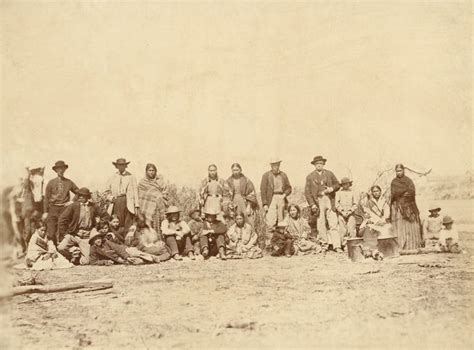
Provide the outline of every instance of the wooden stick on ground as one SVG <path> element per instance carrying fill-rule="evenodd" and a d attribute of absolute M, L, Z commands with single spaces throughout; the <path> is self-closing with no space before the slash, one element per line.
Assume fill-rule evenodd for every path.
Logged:
<path fill-rule="evenodd" d="M 13 296 L 26 294 L 33 293 L 48 293 L 61 292 L 73 290 L 84 289 L 88 289 L 89 292 L 90 289 L 97 290 L 112 288 L 113 286 L 113 280 L 96 280 L 94 281 L 75 282 L 69 283 L 64 283 L 52 285 L 36 285 L 22 286 L 14 287 L 11 292 L 9 296 Z"/>

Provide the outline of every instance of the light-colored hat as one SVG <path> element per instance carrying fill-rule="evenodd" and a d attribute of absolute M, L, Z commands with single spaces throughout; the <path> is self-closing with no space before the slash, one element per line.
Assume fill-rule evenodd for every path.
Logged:
<path fill-rule="evenodd" d="M 281 163 L 282 161 L 280 157 L 273 157 L 269 160 L 271 161 L 268 163 L 273 164 Z"/>
<path fill-rule="evenodd" d="M 288 223 L 286 219 L 283 220 L 277 223 L 277 227 L 287 227 L 288 225 Z"/>
<path fill-rule="evenodd" d="M 165 214 L 167 214 L 180 213 L 181 211 L 178 207 L 174 206 L 170 206 L 166 211 Z"/>
<path fill-rule="evenodd" d="M 452 223 L 455 221 L 449 216 L 444 216 L 442 222 L 443 224 L 447 224 Z"/>
<path fill-rule="evenodd" d="M 95 239 L 104 237 L 106 234 L 107 233 L 102 233 L 96 230 L 93 230 L 89 239 L 89 244 L 92 244 Z"/>
<path fill-rule="evenodd" d="M 219 211 L 212 209 L 206 209 L 204 212 L 205 215 L 212 215 L 216 216 L 220 214 L 220 211 Z"/>
<path fill-rule="evenodd" d="M 352 184 L 352 181 L 347 177 L 343 177 L 341 180 L 340 184 L 342 185 L 345 184 Z"/>

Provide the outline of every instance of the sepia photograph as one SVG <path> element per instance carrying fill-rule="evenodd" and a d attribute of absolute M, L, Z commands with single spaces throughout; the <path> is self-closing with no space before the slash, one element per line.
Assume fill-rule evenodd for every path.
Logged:
<path fill-rule="evenodd" d="M 474 208 L 473 129 L 473 5 L 471 0 L 384 0 L 254 1 L 60 0 L 0 0 L 0 350 L 105 349 L 474 349 Z"/>

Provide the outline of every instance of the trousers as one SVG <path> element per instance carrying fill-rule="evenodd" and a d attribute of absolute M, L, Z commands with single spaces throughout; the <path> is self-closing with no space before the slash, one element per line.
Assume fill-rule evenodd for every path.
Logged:
<path fill-rule="evenodd" d="M 88 239 L 82 239 L 76 236 L 71 235 L 67 233 L 59 244 L 57 248 L 59 253 L 71 260 L 72 256 L 70 250 L 70 249 L 74 247 L 78 247 L 80 251 L 80 255 L 79 260 L 80 265 L 85 265 L 89 264 L 90 247 Z"/>
<path fill-rule="evenodd" d="M 170 250 L 170 252 L 171 256 L 175 256 L 176 254 L 180 254 L 185 255 L 185 256 L 191 252 L 194 252 L 194 248 L 189 234 L 185 235 L 185 236 L 178 240 L 176 236 L 173 235 L 165 236 L 165 240 L 166 244 Z"/>
<path fill-rule="evenodd" d="M 340 234 L 338 230 L 338 220 L 337 215 L 332 209 L 331 201 L 328 196 L 324 195 L 318 199 L 319 209 L 320 210 L 319 215 L 317 222 L 317 226 L 320 239 L 324 246 L 327 246 L 332 243 L 333 249 L 341 248 L 342 239 Z"/>
<path fill-rule="evenodd" d="M 47 234 L 48 238 L 53 241 L 55 245 L 56 245 L 63 240 L 63 237 L 59 237 L 58 234 L 58 224 L 60 215 L 64 212 L 66 206 L 59 206 L 51 205 L 48 211 L 48 216 L 46 220 L 46 224 Z"/>

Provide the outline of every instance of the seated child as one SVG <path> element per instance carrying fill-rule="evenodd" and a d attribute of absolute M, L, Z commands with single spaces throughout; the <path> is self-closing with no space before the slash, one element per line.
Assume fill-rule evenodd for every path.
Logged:
<path fill-rule="evenodd" d="M 284 256 L 291 257 L 294 253 L 293 241 L 293 237 L 287 232 L 288 223 L 284 220 L 279 222 L 278 223 L 271 239 L 272 252 L 271 255 L 274 256 Z"/>
<path fill-rule="evenodd" d="M 227 233 L 229 240 L 227 247 L 226 254 L 231 258 L 247 258 L 251 259 L 260 258 L 264 255 L 261 250 L 257 245 L 257 241 L 258 237 L 253 227 L 249 223 L 245 222 L 245 215 L 239 211 L 235 217 L 235 223 L 229 229 Z"/>
<path fill-rule="evenodd" d="M 52 240 L 49 240 L 46 234 L 46 229 L 44 223 L 40 221 L 34 221 L 33 224 L 35 231 L 31 237 L 27 248 L 26 261 L 25 260 L 26 266 L 34 270 L 43 270 L 56 269 L 69 268 L 73 266 L 68 260 L 58 253 Z"/>
<path fill-rule="evenodd" d="M 453 226 L 454 220 L 449 216 L 444 216 L 442 223 L 444 227 L 440 232 L 439 242 L 440 248 L 442 252 L 457 253 L 461 253 L 462 251 L 459 240 L 459 234 L 457 230 Z"/>
<path fill-rule="evenodd" d="M 191 239 L 194 249 L 194 251 L 195 255 L 199 256 L 201 251 L 200 242 L 200 237 L 202 232 L 203 226 L 203 222 L 201 218 L 201 213 L 199 209 L 193 209 L 189 214 L 190 218 L 191 218 L 189 222 L 188 221 L 188 225 L 191 231 Z"/>
<path fill-rule="evenodd" d="M 180 219 L 180 210 L 174 206 L 170 206 L 165 213 L 166 217 L 161 224 L 162 235 L 164 236 L 166 244 L 170 250 L 171 257 L 175 260 L 182 260 L 181 255 L 186 256 L 193 260 L 195 259 L 194 253 L 194 249 L 191 238 L 191 230 L 185 221 Z"/>
<path fill-rule="evenodd" d="M 218 255 L 221 260 L 227 260 L 226 251 L 225 249 L 226 245 L 226 240 L 227 226 L 221 221 L 217 220 L 217 216 L 221 213 L 216 212 L 210 209 L 205 212 L 205 220 L 203 225 L 203 229 L 200 240 L 201 250 L 202 255 L 206 259 L 212 256 L 216 256 Z"/>
<path fill-rule="evenodd" d="M 443 221 L 440 215 L 441 208 L 437 207 L 436 205 L 432 205 L 429 210 L 430 214 L 423 222 L 423 236 L 425 243 L 425 248 L 430 248 L 439 249 L 439 243 L 440 233 L 443 227 Z"/>

